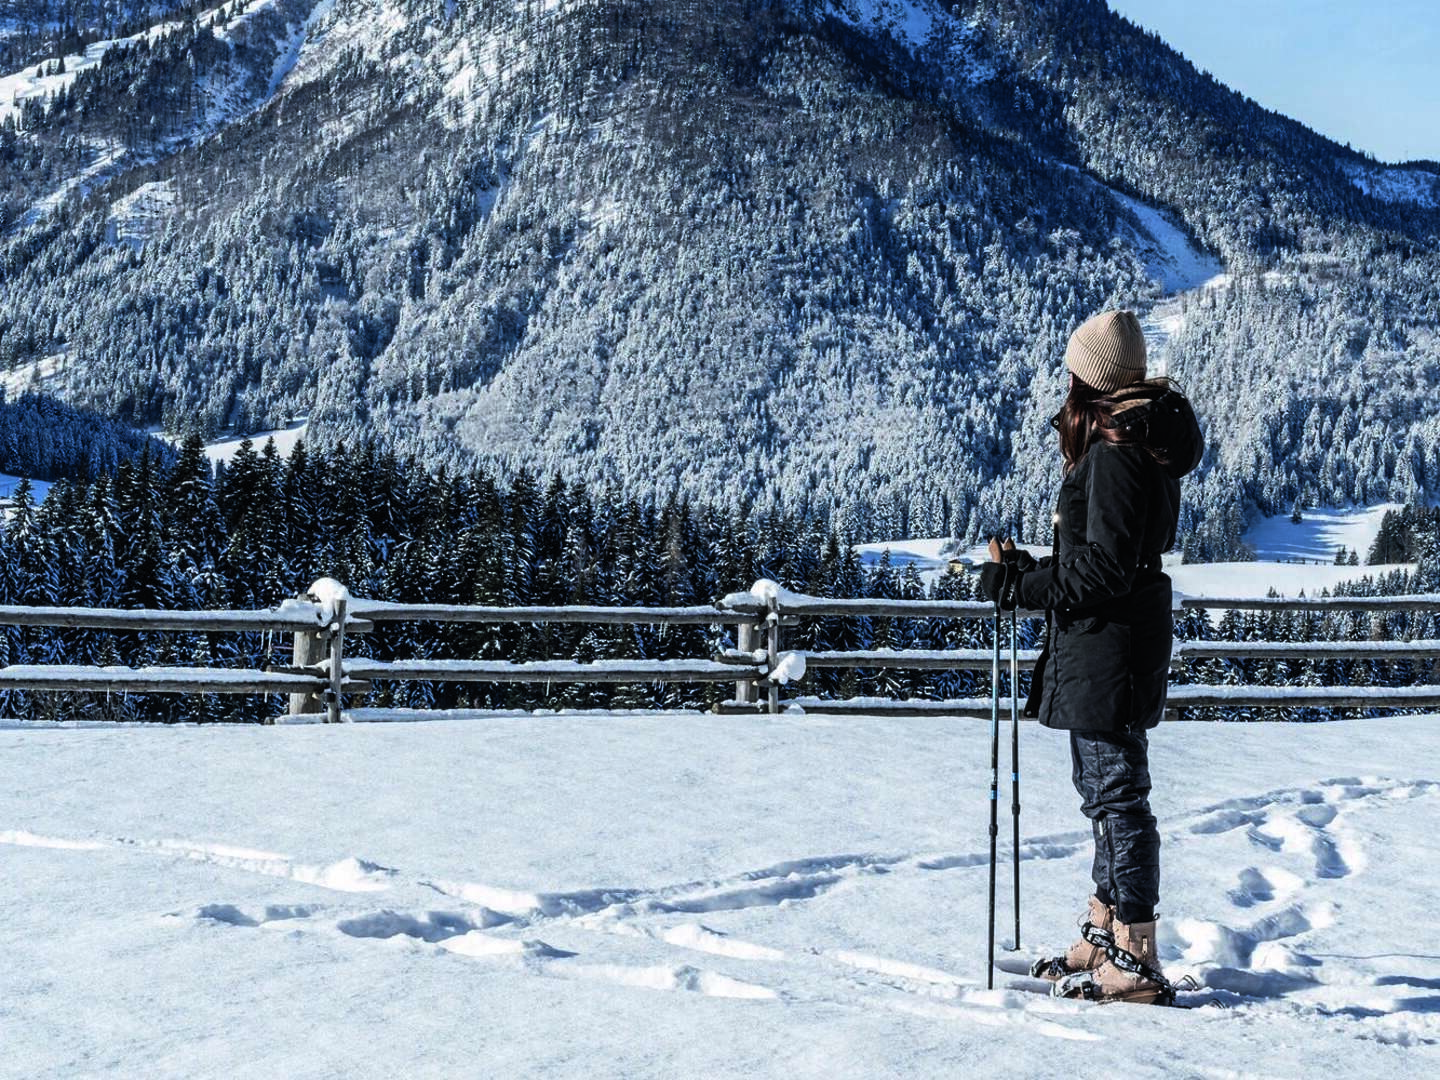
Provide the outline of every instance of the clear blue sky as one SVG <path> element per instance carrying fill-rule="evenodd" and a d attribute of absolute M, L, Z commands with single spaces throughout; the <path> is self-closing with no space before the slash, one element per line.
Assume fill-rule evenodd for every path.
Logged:
<path fill-rule="evenodd" d="M 1440 0 L 1191 0 L 1109 0 L 1111 9 L 1157 34 L 1196 66 L 1264 106 L 1294 118 L 1326 136 L 1387 161 L 1440 158 Z"/>

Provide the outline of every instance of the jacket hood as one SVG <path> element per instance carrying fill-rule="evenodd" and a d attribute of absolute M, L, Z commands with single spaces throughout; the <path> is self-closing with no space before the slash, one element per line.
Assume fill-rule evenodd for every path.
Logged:
<path fill-rule="evenodd" d="M 1115 401 L 1107 427 L 1122 430 L 1132 440 L 1143 444 L 1151 450 L 1171 477 L 1178 480 L 1195 469 L 1203 457 L 1205 441 L 1194 411 L 1185 395 L 1169 379 L 1155 379 L 1132 384 L 1115 391 L 1110 397 Z"/>

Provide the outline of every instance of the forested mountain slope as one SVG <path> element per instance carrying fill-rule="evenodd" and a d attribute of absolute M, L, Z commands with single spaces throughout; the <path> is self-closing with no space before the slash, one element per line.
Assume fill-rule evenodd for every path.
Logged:
<path fill-rule="evenodd" d="M 375 435 L 435 462 L 533 468 L 664 497 L 675 489 L 832 515 L 843 528 L 968 533 L 1021 514 L 1030 539 L 1043 539 L 1056 467 L 1047 418 L 1059 401 L 1062 342 L 1078 320 L 1105 305 L 1153 306 L 1175 283 L 1174 226 L 1231 274 L 1177 305 L 1163 359 L 1198 401 L 1213 447 L 1185 517 L 1191 551 L 1229 552 L 1248 506 L 1431 495 L 1440 484 L 1440 216 L 1434 165 L 1387 169 L 1227 90 L 1095 0 L 970 0 L 943 7 L 920 0 L 718 0 L 237 0 L 216 9 L 168 4 L 53 4 L 78 26 L 104 8 L 107 33 L 133 35 L 78 73 L 41 71 L 41 33 L 26 31 L 24 101 L 1 100 L 0 366 L 51 374 L 46 389 L 138 420 L 256 428 L 306 413 L 321 444 Z"/>

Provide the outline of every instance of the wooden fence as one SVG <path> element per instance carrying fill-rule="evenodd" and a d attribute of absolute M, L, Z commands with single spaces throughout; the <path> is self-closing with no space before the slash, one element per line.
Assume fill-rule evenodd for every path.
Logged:
<path fill-rule="evenodd" d="M 992 649 L 824 651 L 786 651 L 785 632 L 810 618 L 937 619 L 995 622 L 994 607 L 986 602 L 816 598 L 758 586 L 753 593 L 733 594 L 714 605 L 670 608 L 600 607 L 503 607 L 387 603 L 352 599 L 342 590 L 326 590 L 323 602 L 308 594 L 270 611 L 172 611 L 77 608 L 0 607 L 0 626 L 51 627 L 140 632 L 213 633 L 261 631 L 294 636 L 292 662 L 256 670 L 207 667 L 114 667 L 38 665 L 0 666 L 0 689 L 95 692 L 288 694 L 290 719 L 383 719 L 380 709 L 345 709 L 345 699 L 363 697 L 375 681 L 681 684 L 734 683 L 735 695 L 716 710 L 731 713 L 802 709 L 807 712 L 906 715 L 989 716 L 990 697 L 941 700 L 783 696 L 787 684 L 813 669 L 984 671 L 994 662 Z M 411 622 L 510 624 L 703 625 L 734 629 L 734 643 L 714 656 L 691 659 L 506 662 L 494 660 L 424 659 L 382 661 L 345 654 L 346 636 L 372 633 L 378 624 Z M 1168 693 L 1171 710 L 1217 707 L 1440 708 L 1440 684 L 1402 686 L 1218 685 L 1177 681 Z M 1412 661 L 1440 666 L 1440 640 L 1279 642 L 1176 641 L 1173 664 L 1200 659 Z M 1360 612 L 1373 616 L 1440 611 L 1440 595 L 1359 598 L 1178 598 L 1177 609 Z M 1018 666 L 1033 669 L 1037 653 L 1021 649 Z"/>

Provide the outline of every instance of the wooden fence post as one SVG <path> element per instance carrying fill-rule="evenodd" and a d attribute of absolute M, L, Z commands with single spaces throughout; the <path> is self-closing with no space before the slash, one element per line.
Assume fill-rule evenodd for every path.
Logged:
<path fill-rule="evenodd" d="M 740 652 L 751 655 L 757 647 L 758 639 L 758 629 L 755 623 L 746 621 L 738 624 L 737 631 L 737 645 Z M 743 704 L 755 704 L 758 697 L 756 684 L 753 680 L 743 679 L 736 682 L 736 701 Z"/>
<path fill-rule="evenodd" d="M 328 723 L 341 723 L 341 690 L 343 683 L 343 654 L 346 618 L 347 614 L 347 598 L 342 595 L 334 601 L 334 614 L 335 620 L 330 637 L 329 658 L 329 688 L 327 693 Z"/>
<path fill-rule="evenodd" d="M 318 628 L 312 631 L 297 631 L 294 636 L 293 666 L 297 669 L 315 669 L 325 660 L 326 650 L 322 629 Z M 288 714 L 292 716 L 311 715 L 321 712 L 324 704 L 321 694 L 317 691 L 291 694 Z M 301 593 L 297 599 L 309 600 L 308 593 Z"/>
<path fill-rule="evenodd" d="M 779 612 L 778 598 L 772 596 L 768 602 L 769 611 L 767 616 L 768 630 L 767 650 L 768 682 L 768 709 L 771 714 L 779 714 L 779 684 L 775 680 L 775 672 L 779 663 L 781 618 Z"/>

